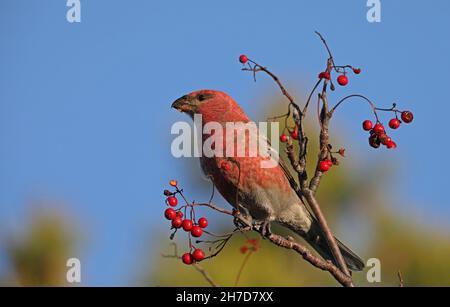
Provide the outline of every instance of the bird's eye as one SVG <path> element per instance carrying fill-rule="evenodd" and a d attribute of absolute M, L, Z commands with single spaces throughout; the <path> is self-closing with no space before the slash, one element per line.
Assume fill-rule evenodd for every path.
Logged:
<path fill-rule="evenodd" d="M 198 100 L 201 101 L 205 100 L 206 99 L 205 95 L 201 94 L 198 96 Z"/>

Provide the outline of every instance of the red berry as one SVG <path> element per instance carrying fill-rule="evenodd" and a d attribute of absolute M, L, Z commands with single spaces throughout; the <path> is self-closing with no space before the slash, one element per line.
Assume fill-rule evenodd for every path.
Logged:
<path fill-rule="evenodd" d="M 208 220 L 204 217 L 203 217 L 199 219 L 198 222 L 199 227 L 204 228 L 206 228 L 208 225 Z"/>
<path fill-rule="evenodd" d="M 391 141 L 386 144 L 387 148 L 390 149 L 395 149 L 397 146 L 395 142 L 391 140 Z"/>
<path fill-rule="evenodd" d="M 330 163 L 328 161 L 330 160 L 322 160 L 321 162 L 320 160 L 319 167 L 319 171 L 324 172 L 328 171 L 330 168 Z"/>
<path fill-rule="evenodd" d="M 200 237 L 203 233 L 203 230 L 198 226 L 193 226 L 191 230 L 191 232 L 192 236 L 196 237 Z"/>
<path fill-rule="evenodd" d="M 296 126 L 292 132 L 291 131 L 291 136 L 292 138 L 297 140 L 298 138 L 298 129 Z"/>
<path fill-rule="evenodd" d="M 381 135 L 385 133 L 385 131 L 384 126 L 380 123 L 378 123 L 374 126 L 373 131 L 374 133 L 378 135 Z"/>
<path fill-rule="evenodd" d="M 368 131 L 372 129 L 373 127 L 373 125 L 371 121 L 369 120 L 365 120 L 363 123 L 363 129 L 366 131 Z"/>
<path fill-rule="evenodd" d="M 178 201 L 176 197 L 172 196 L 171 196 L 167 198 L 167 201 L 169 205 L 173 207 L 177 205 L 178 203 Z"/>
<path fill-rule="evenodd" d="M 412 112 L 408 111 L 405 111 L 401 113 L 401 119 L 404 121 L 402 122 L 408 123 L 412 122 L 414 117 Z"/>
<path fill-rule="evenodd" d="M 240 54 L 239 61 L 243 64 L 244 64 L 248 61 L 248 57 L 246 55 L 242 54 L 241 56 Z"/>
<path fill-rule="evenodd" d="M 381 134 L 383 135 L 379 136 L 379 141 L 380 139 L 381 144 L 386 145 L 390 142 L 391 142 L 391 138 L 387 135 L 385 134 Z"/>
<path fill-rule="evenodd" d="M 205 258 L 205 254 L 203 250 L 201 249 L 195 249 L 193 253 L 192 254 L 193 259 L 196 261 L 201 261 Z"/>
<path fill-rule="evenodd" d="M 344 74 L 342 75 L 340 75 L 337 79 L 338 84 L 342 86 L 346 86 L 348 83 L 348 77 Z"/>
<path fill-rule="evenodd" d="M 248 250 L 248 246 L 244 245 L 240 248 L 240 252 L 243 254 L 245 254 Z"/>
<path fill-rule="evenodd" d="M 179 217 L 175 217 L 172 221 L 172 227 L 177 228 L 177 229 L 181 227 L 183 222 L 183 220 Z"/>
<path fill-rule="evenodd" d="M 389 126 L 391 129 L 395 129 L 399 128 L 399 127 L 401 123 L 397 118 L 394 118 L 389 121 Z"/>
<path fill-rule="evenodd" d="M 182 221 L 182 226 L 183 230 L 188 231 L 190 231 L 191 230 L 193 226 L 193 222 L 190 220 L 186 219 Z"/>
<path fill-rule="evenodd" d="M 327 159 L 323 161 L 327 162 L 330 167 L 334 166 L 333 165 L 333 164 L 332 160 L 328 159 Z"/>
<path fill-rule="evenodd" d="M 166 219 L 170 220 L 174 220 L 172 219 L 176 218 L 177 214 L 174 209 L 170 208 L 167 208 L 165 211 L 164 216 L 165 214 Z"/>
<path fill-rule="evenodd" d="M 189 265 L 193 263 L 194 261 L 194 260 L 193 256 L 189 253 L 186 253 L 182 255 L 182 259 L 183 263 Z"/>
<path fill-rule="evenodd" d="M 181 211 L 177 211 L 176 213 L 176 217 L 182 218 L 183 217 L 183 213 Z"/>
<path fill-rule="evenodd" d="M 288 138 L 285 134 L 281 134 L 280 139 L 281 142 L 283 143 L 287 142 Z"/>
<path fill-rule="evenodd" d="M 353 72 L 356 74 L 360 74 L 361 73 L 361 69 L 359 68 L 353 68 Z"/>
<path fill-rule="evenodd" d="M 322 72 L 320 73 L 319 73 L 318 77 L 320 78 L 318 79 L 323 79 L 330 80 L 331 76 L 330 78 L 330 73 L 328 72 Z"/>

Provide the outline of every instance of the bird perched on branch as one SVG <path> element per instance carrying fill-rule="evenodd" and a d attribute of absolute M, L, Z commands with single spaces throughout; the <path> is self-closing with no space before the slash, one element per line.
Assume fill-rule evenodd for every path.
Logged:
<path fill-rule="evenodd" d="M 251 219 L 253 224 L 260 225 L 263 233 L 270 232 L 270 222 L 275 222 L 292 230 L 303 238 L 325 259 L 336 262 L 317 221 L 296 193 L 292 188 L 290 182 L 291 177 L 281 160 L 275 167 L 262 167 L 262 162 L 271 158 L 258 153 L 254 156 L 249 156 L 247 145 L 244 156 L 229 157 L 225 155 L 229 146 L 235 147 L 238 143 L 237 137 L 230 142 L 225 136 L 227 123 L 250 123 L 251 121 L 241 108 L 230 96 L 223 92 L 212 90 L 200 90 L 183 96 L 172 103 L 172 107 L 193 117 L 196 113 L 202 115 L 202 125 L 204 126 L 209 123 L 218 123 L 224 131 L 223 141 L 216 142 L 214 150 L 223 150 L 224 155 L 217 155 L 210 157 L 202 156 L 200 160 L 203 171 L 212 178 L 214 185 L 224 198 L 235 208 Z M 359 271 L 365 266 L 362 260 L 341 242 L 337 241 L 342 254 L 347 265 L 350 270 Z M 245 136 L 245 144 L 248 145 L 250 134 L 256 132 L 248 132 Z M 212 135 L 203 135 L 204 140 Z"/>

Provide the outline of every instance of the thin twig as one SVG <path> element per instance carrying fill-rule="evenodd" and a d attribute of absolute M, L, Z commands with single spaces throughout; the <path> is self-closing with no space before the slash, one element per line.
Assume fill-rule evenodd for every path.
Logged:
<path fill-rule="evenodd" d="M 250 257 L 253 252 L 254 251 L 250 250 L 245 257 L 240 267 L 235 280 L 234 286 L 236 287 L 239 282 L 240 278 L 241 275 L 244 268 Z"/>
<path fill-rule="evenodd" d="M 209 274 L 202 266 L 197 263 L 193 263 L 192 265 L 197 271 L 201 273 L 208 283 L 213 287 L 218 287 L 218 286 Z"/>
<path fill-rule="evenodd" d="M 400 270 L 399 269 L 397 274 L 399 279 L 399 287 L 404 287 L 404 282 L 402 274 Z"/>
<path fill-rule="evenodd" d="M 202 266 L 197 263 L 193 263 L 192 265 L 197 271 L 201 273 L 208 283 L 213 287 L 219 287 L 209 274 Z M 173 244 L 174 250 L 173 254 L 161 254 L 162 257 L 167 258 L 174 258 L 181 259 L 181 256 L 179 256 L 178 251 L 178 249 L 176 243 L 171 243 L 172 246 Z"/>

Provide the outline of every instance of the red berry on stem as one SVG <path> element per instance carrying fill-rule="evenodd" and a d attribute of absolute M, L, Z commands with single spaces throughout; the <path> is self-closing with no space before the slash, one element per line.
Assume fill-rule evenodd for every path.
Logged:
<path fill-rule="evenodd" d="M 183 220 L 179 217 L 175 217 L 172 221 L 172 227 L 177 228 L 177 229 L 181 227 L 183 222 Z"/>
<path fill-rule="evenodd" d="M 193 222 L 190 220 L 186 219 L 182 221 L 182 226 L 183 230 L 188 231 L 190 231 L 191 230 L 193 226 Z"/>
<path fill-rule="evenodd" d="M 338 84 L 342 86 L 346 86 L 348 83 L 348 77 L 344 74 L 342 75 L 340 75 L 337 79 Z"/>
<path fill-rule="evenodd" d="M 193 263 L 194 261 L 194 260 L 193 256 L 189 253 L 186 253 L 182 255 L 182 262 L 185 264 L 189 265 Z"/>
<path fill-rule="evenodd" d="M 320 160 L 319 167 L 319 171 L 324 172 L 328 171 L 330 168 L 330 163 L 328 161 L 330 160 L 322 160 L 321 162 Z"/>
<path fill-rule="evenodd" d="M 385 133 L 385 131 L 384 126 L 380 123 L 378 123 L 374 126 L 373 131 L 374 133 L 378 135 L 381 135 Z"/>
<path fill-rule="evenodd" d="M 192 254 L 193 259 L 196 261 L 201 261 L 205 258 L 205 254 L 203 250 L 201 249 L 195 249 L 193 253 Z"/>
<path fill-rule="evenodd" d="M 248 251 L 248 247 L 245 245 L 244 245 L 240 248 L 240 252 L 243 254 L 244 254 Z"/>
<path fill-rule="evenodd" d="M 285 134 L 281 134 L 280 139 L 281 142 L 283 143 L 287 142 L 288 138 Z"/>
<path fill-rule="evenodd" d="M 386 144 L 387 148 L 390 149 L 395 149 L 397 146 L 395 142 L 391 140 L 391 141 Z"/>
<path fill-rule="evenodd" d="M 353 68 L 353 72 L 356 74 L 360 74 L 361 73 L 361 69 L 359 68 Z"/>
<path fill-rule="evenodd" d="M 399 128 L 399 127 L 401 123 L 397 118 L 394 118 L 389 121 L 389 126 L 391 129 L 395 129 Z"/>
<path fill-rule="evenodd" d="M 331 76 L 330 78 L 330 73 L 325 71 L 326 72 L 323 72 L 319 73 L 318 77 L 320 78 L 318 79 L 323 79 L 330 80 Z"/>
<path fill-rule="evenodd" d="M 165 217 L 169 220 L 174 220 L 172 219 L 176 218 L 177 214 L 174 209 L 170 208 L 167 208 L 164 213 Z"/>
<path fill-rule="evenodd" d="M 206 228 L 208 225 L 208 220 L 204 217 L 203 217 L 199 219 L 198 222 L 199 227 L 204 228 Z"/>
<path fill-rule="evenodd" d="M 363 125 L 363 129 L 366 131 L 368 131 L 372 129 L 373 127 L 373 125 L 371 121 L 369 120 L 365 120 L 362 125 Z"/>
<path fill-rule="evenodd" d="M 408 123 L 412 122 L 414 117 L 412 112 L 408 111 L 405 111 L 401 113 L 401 119 L 404 121 L 402 122 Z"/>
<path fill-rule="evenodd" d="M 177 205 L 178 203 L 178 201 L 176 197 L 172 196 L 171 196 L 167 198 L 167 201 L 169 205 L 173 207 Z"/>
<path fill-rule="evenodd" d="M 387 135 L 385 134 L 381 134 L 383 135 L 379 136 L 379 141 L 380 139 L 381 144 L 386 145 L 390 142 L 391 142 L 391 138 Z"/>
<path fill-rule="evenodd" d="M 176 213 L 176 217 L 182 218 L 183 217 L 183 213 L 181 211 L 177 211 Z"/>
<path fill-rule="evenodd" d="M 243 64 L 244 64 L 248 61 L 248 57 L 246 55 L 242 54 L 241 56 L 240 54 L 239 61 Z"/>
<path fill-rule="evenodd" d="M 191 230 L 191 232 L 192 236 L 196 237 L 200 237 L 203 233 L 203 230 L 198 226 L 193 226 Z"/>
<path fill-rule="evenodd" d="M 291 136 L 292 138 L 297 140 L 298 138 L 298 129 L 296 126 L 292 132 L 291 131 Z"/>

